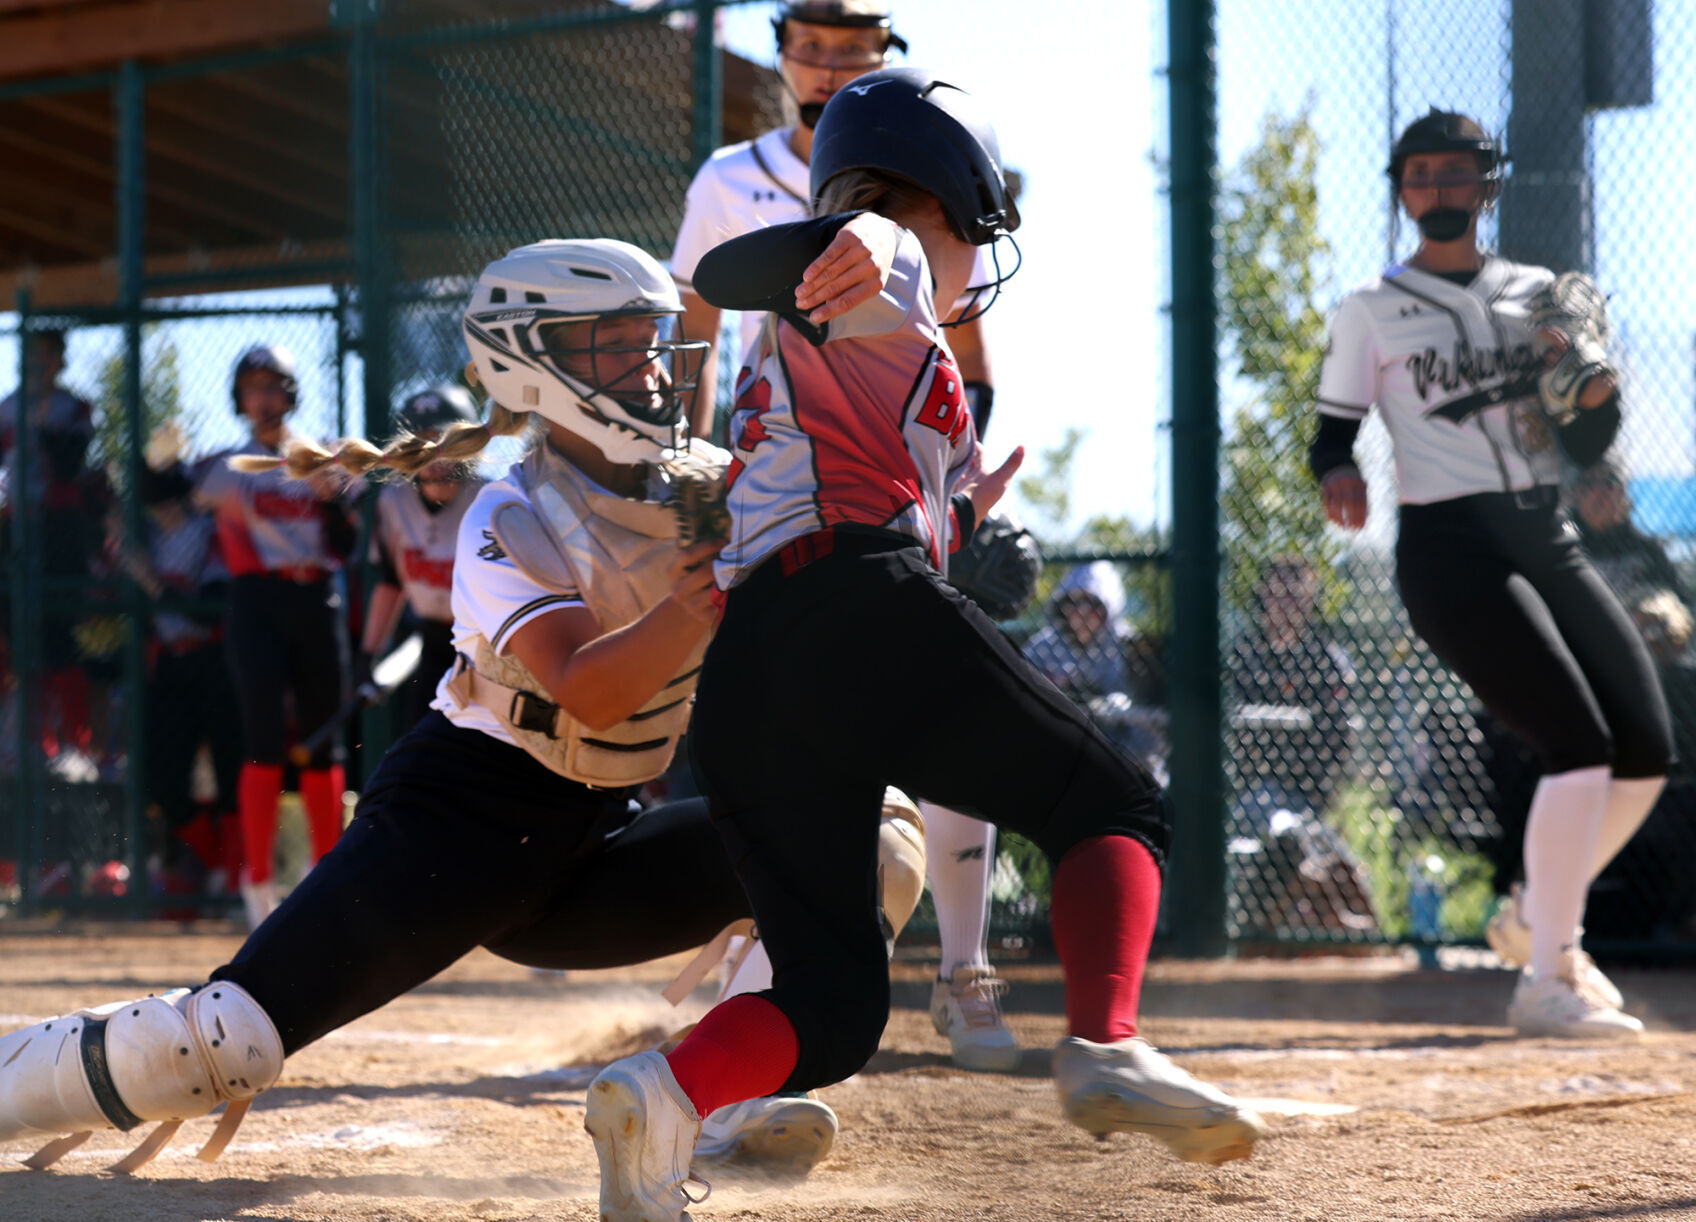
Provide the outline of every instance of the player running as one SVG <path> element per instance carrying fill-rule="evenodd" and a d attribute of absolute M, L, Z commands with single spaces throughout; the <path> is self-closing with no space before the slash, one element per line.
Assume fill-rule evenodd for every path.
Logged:
<path fill-rule="evenodd" d="M 1615 987 L 1579 947 L 1588 886 L 1643 822 L 1663 787 L 1672 747 L 1669 712 L 1651 657 L 1617 599 L 1592 566 L 1559 504 L 1560 449 L 1582 466 L 1600 459 L 1617 432 L 1621 416 L 1617 383 L 1602 346 L 1603 304 L 1594 287 L 1480 251 L 1477 220 L 1501 190 L 1504 154 L 1476 120 L 1434 109 L 1405 129 L 1393 148 L 1388 171 L 1398 202 L 1420 229 L 1418 251 L 1345 297 L 1333 320 L 1319 388 L 1320 427 L 1310 455 L 1329 520 L 1352 531 L 1366 523 L 1366 487 L 1351 452 L 1362 421 L 1376 405 L 1395 448 L 1401 504 L 1396 577 L 1413 627 L 1492 712 L 1535 748 L 1544 764 L 1525 828 L 1526 888 L 1490 927 L 1490 941 L 1511 965 L 1524 964 L 1508 1014 L 1522 1035 L 1633 1038 L 1642 1030 Z"/>
<path fill-rule="evenodd" d="M 915 69 L 883 69 L 834 96 L 820 119 L 810 161 L 816 220 L 762 229 L 717 248 L 696 271 L 695 290 L 724 307 L 773 309 L 740 379 L 732 427 L 731 536 L 715 565 L 725 610 L 703 668 L 695 733 L 702 779 L 775 967 L 773 988 L 723 1001 L 670 1054 L 648 1052 L 613 1063 L 591 1083 L 586 1120 L 602 1164 L 601 1217 L 608 1222 L 677 1222 L 688 1202 L 688 1155 L 702 1116 L 734 1100 L 843 1080 L 875 1052 L 888 1015 L 889 979 L 876 901 L 878 812 L 886 781 L 975 813 L 1033 839 L 1055 863 L 1051 925 L 1066 975 L 1069 1036 L 1055 1050 L 1054 1073 L 1064 1115 L 1088 1132 L 1147 1132 L 1187 1159 L 1214 1162 L 1248 1156 L 1265 1126 L 1251 1111 L 1175 1066 L 1136 1036 L 1140 986 L 1156 914 L 1169 827 L 1161 788 L 1020 656 L 990 619 L 945 582 L 946 555 L 1003 494 L 1022 452 L 987 474 L 936 303 L 955 301 L 968 283 L 977 250 L 1017 227 L 993 131 L 972 97 Z"/>

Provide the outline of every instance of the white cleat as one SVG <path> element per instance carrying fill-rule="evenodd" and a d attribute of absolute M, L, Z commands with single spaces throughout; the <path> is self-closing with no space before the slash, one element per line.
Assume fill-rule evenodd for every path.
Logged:
<path fill-rule="evenodd" d="M 1523 916 L 1521 884 L 1514 884 L 1508 896 L 1487 923 L 1485 936 L 1490 948 L 1510 967 L 1523 969 L 1531 960 L 1531 931 Z M 1578 965 L 1578 982 L 1587 992 L 1608 1009 L 1623 1010 L 1624 1000 L 1621 992 L 1584 951 L 1575 949 Z"/>
<path fill-rule="evenodd" d="M 1255 1144 L 1268 1130 L 1261 1117 L 1218 1089 L 1196 1079 L 1138 1037 L 1112 1043 L 1097 1043 L 1069 1036 L 1057 1045 L 1053 1057 L 1053 1074 L 1064 1117 L 1072 1123 L 1100 1138 L 1115 1130 L 1142 1133 L 1163 1142 L 1180 1160 L 1215 1164 L 1251 1157 Z"/>
<path fill-rule="evenodd" d="M 279 905 L 280 901 L 277 884 L 273 878 L 257 883 L 250 881 L 244 867 L 239 886 L 249 931 L 256 930 Z"/>
<path fill-rule="evenodd" d="M 676 1080 L 664 1056 L 648 1051 L 611 1063 L 590 1083 L 584 1126 L 593 1138 L 601 1171 L 600 1219 L 604 1222 L 690 1222 L 686 1207 L 705 1200 L 711 1185 L 690 1174 L 690 1159 L 701 1125 L 699 1116 Z M 692 1179 L 706 1189 L 698 1196 L 690 1195 L 686 1186 Z"/>
<path fill-rule="evenodd" d="M 1538 980 L 1529 968 L 1522 972 L 1508 1010 L 1508 1020 L 1521 1036 L 1584 1039 L 1635 1040 L 1642 1034 L 1642 1023 L 1618 1008 L 1606 1004 L 1581 982 L 1578 952 L 1568 950 L 1563 956 L 1562 969 L 1548 979 Z"/>
<path fill-rule="evenodd" d="M 1009 1072 L 1018 1068 L 1022 1051 L 1000 1012 L 999 995 L 1007 989 L 1006 982 L 997 976 L 993 968 L 961 964 L 955 966 L 950 979 L 940 979 L 934 984 L 931 1005 L 931 1015 L 936 1032 L 950 1039 L 953 1063 L 960 1068 L 980 1071 Z"/>
<path fill-rule="evenodd" d="M 828 1155 L 838 1130 L 838 1118 L 828 1105 L 809 1093 L 771 1096 L 749 1100 L 719 1108 L 704 1118 L 694 1151 L 692 1167 L 746 1170 L 781 1179 L 801 1179 Z"/>

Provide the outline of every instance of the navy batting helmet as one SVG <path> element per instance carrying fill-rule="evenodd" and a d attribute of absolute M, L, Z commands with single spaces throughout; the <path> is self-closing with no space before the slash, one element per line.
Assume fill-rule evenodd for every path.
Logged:
<path fill-rule="evenodd" d="M 1021 219 L 1006 182 L 996 134 L 981 104 L 971 95 L 919 68 L 889 68 L 866 74 L 839 90 L 826 106 L 816 129 L 810 162 L 810 188 L 815 204 L 829 180 L 846 171 L 863 169 L 892 174 L 937 197 L 958 236 L 973 245 L 984 245 L 1017 228 Z"/>
<path fill-rule="evenodd" d="M 1475 120 L 1464 114 L 1431 108 L 1427 114 L 1409 125 L 1393 146 L 1387 172 L 1393 182 L 1399 189 L 1403 168 L 1408 157 L 1418 154 L 1455 152 L 1470 152 L 1478 157 L 1480 169 L 1488 183 L 1499 180 L 1504 163 L 1508 160 L 1497 141 Z"/>
<path fill-rule="evenodd" d="M 457 422 L 479 423 L 479 416 L 470 394 L 461 386 L 451 383 L 434 386 L 409 396 L 397 412 L 397 423 L 414 434 L 443 430 Z"/>
<path fill-rule="evenodd" d="M 298 388 L 297 364 L 291 352 L 280 345 L 255 345 L 241 354 L 232 373 L 231 392 L 236 415 L 241 415 L 239 384 L 242 374 L 256 370 L 266 370 L 280 375 L 291 409 L 296 403 Z"/>

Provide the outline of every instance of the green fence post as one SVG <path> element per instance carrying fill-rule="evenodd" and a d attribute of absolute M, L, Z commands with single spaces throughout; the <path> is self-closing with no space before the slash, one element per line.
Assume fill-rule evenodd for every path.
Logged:
<path fill-rule="evenodd" d="M 145 263 L 145 86 L 139 63 L 127 59 L 121 66 L 114 99 L 119 132 L 116 210 L 120 308 L 124 311 L 124 354 L 122 392 L 126 442 L 123 520 L 128 546 L 139 551 L 145 547 L 146 529 L 139 491 L 146 443 L 142 397 L 142 300 Z M 121 578 L 126 625 L 123 665 L 125 728 L 128 744 L 124 774 L 124 838 L 132 882 L 124 907 L 137 914 L 144 912 L 149 896 L 146 874 L 147 851 L 144 843 L 148 715 L 145 652 L 151 608 L 138 584 L 128 576 Z"/>
<path fill-rule="evenodd" d="M 1219 614 L 1219 412 L 1215 256 L 1216 73 L 1213 0 L 1193 0 L 1168 7 L 1171 177 L 1173 504 L 1172 558 L 1174 614 L 1170 700 L 1171 787 L 1175 827 L 1169 878 L 1173 950 L 1187 957 L 1216 957 L 1227 950 L 1224 794 L 1222 785 Z"/>
<path fill-rule="evenodd" d="M 694 46 L 694 97 L 691 170 L 698 169 L 719 146 L 722 140 L 722 81 L 721 60 L 717 44 L 715 22 L 718 0 L 697 0 L 695 5 L 696 23 Z"/>
<path fill-rule="evenodd" d="M 38 869 L 44 855 L 45 815 L 45 781 L 41 747 L 41 648 L 40 548 L 33 506 L 33 429 L 26 399 L 31 377 L 29 320 L 32 304 L 27 289 L 17 292 L 19 350 L 18 363 L 18 410 L 9 490 L 12 618 L 10 661 L 17 687 L 17 763 L 15 823 L 20 909 L 27 914 L 36 906 L 35 889 Z"/>

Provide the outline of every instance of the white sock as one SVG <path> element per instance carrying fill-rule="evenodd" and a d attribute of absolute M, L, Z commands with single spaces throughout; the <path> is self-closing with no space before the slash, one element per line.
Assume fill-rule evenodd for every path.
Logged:
<path fill-rule="evenodd" d="M 772 984 L 772 965 L 761 940 L 753 939 L 749 951 L 726 981 L 718 999 L 719 1003 L 737 994 L 760 992 L 769 989 Z M 727 954 L 727 960 L 733 961 L 741 946 L 747 939 L 733 938 Z"/>
<path fill-rule="evenodd" d="M 1610 770 L 1604 765 L 1543 777 L 1535 790 L 1525 830 L 1524 856 L 1527 885 L 1522 897 L 1524 918 L 1530 927 L 1532 944 L 1531 967 L 1535 977 L 1546 978 L 1557 972 L 1561 952 L 1574 944 L 1574 930 L 1580 926 L 1611 780 Z"/>
<path fill-rule="evenodd" d="M 1591 881 L 1595 879 L 1630 840 L 1647 817 L 1665 787 L 1667 778 L 1662 776 L 1642 779 L 1613 779 L 1610 783 L 1605 811 L 1601 824 L 1597 846 L 1591 869 Z"/>
<path fill-rule="evenodd" d="M 957 965 L 989 967 L 986 944 L 989 909 L 989 889 L 995 854 L 996 828 L 991 824 L 930 803 L 920 802 L 926 830 L 926 872 L 937 916 L 941 946 L 941 976 L 948 978 Z"/>

